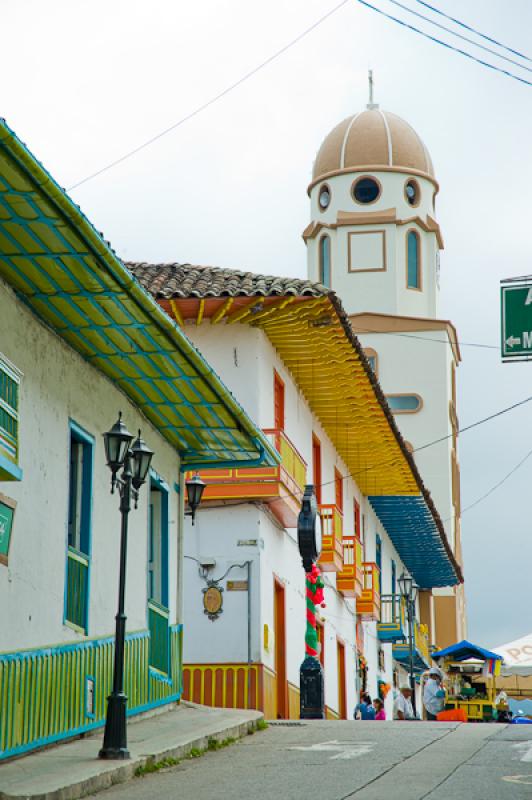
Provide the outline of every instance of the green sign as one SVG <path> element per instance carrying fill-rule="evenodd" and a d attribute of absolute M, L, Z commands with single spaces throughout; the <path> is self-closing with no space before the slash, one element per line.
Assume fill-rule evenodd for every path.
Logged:
<path fill-rule="evenodd" d="M 521 358 L 532 357 L 532 284 L 525 285 L 508 284 L 501 286 L 501 352 L 503 359 Z"/>
<path fill-rule="evenodd" d="M 15 506 L 15 502 L 0 494 L 0 563 L 7 564 L 13 521 Z"/>

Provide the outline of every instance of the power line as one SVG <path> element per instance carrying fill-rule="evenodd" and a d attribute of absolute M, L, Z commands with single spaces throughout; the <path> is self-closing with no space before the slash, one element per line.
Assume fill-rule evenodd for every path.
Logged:
<path fill-rule="evenodd" d="M 528 459 L 532 454 L 532 448 L 505 476 L 474 502 L 462 509 L 461 513 L 463 514 L 476 506 L 486 499 L 512 476 Z"/>
<path fill-rule="evenodd" d="M 466 346 L 487 349 L 499 350 L 501 348 L 497 345 L 493 345 L 480 343 L 459 341 L 457 340 L 447 341 L 439 339 L 435 339 L 428 337 L 419 336 L 414 334 L 403 333 L 391 331 L 381 331 L 374 329 L 365 328 L 355 331 L 356 335 L 361 334 L 382 334 L 402 337 L 416 339 L 427 342 L 434 342 L 448 346 L 452 346 L 453 342 L 462 347 Z"/>
<path fill-rule="evenodd" d="M 457 32 L 450 28 L 439 23 L 399 2 L 399 0 L 390 0 L 388 1 L 407 12 L 452 35 L 496 57 L 514 65 L 521 69 L 532 72 L 532 69 L 513 59 L 499 53 L 491 48 L 481 44 L 472 39 Z"/>
<path fill-rule="evenodd" d="M 344 6 L 351 2 L 351 0 L 343 0 L 317 20 L 300 34 L 240 78 L 178 121 L 108 164 L 68 187 L 67 192 L 75 189 L 114 167 L 131 157 L 173 131 L 217 102 L 274 61 L 299 42 Z"/>
<path fill-rule="evenodd" d="M 522 53 L 503 44 L 497 40 L 484 34 L 463 22 L 447 14 L 436 7 L 422 0 L 416 0 L 419 4 L 424 6 L 434 12 L 446 18 L 467 30 L 474 33 L 480 37 L 532 63 L 532 59 Z"/>
<path fill-rule="evenodd" d="M 397 17 L 392 15 L 364 0 L 355 0 L 360 4 L 374 11 L 392 21 L 419 34 L 425 38 L 463 56 L 477 63 L 517 81 L 532 87 L 532 82 L 531 82 L 501 67 L 499 67 L 475 56 L 468 52 L 454 46 L 449 43 L 429 34 Z"/>

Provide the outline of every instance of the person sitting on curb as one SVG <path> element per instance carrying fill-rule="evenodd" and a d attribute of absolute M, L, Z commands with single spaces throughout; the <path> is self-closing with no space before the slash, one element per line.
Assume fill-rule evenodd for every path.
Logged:
<path fill-rule="evenodd" d="M 354 718 L 358 720 L 375 720 L 375 711 L 372 705 L 372 701 L 370 695 L 367 693 L 361 693 L 360 702 L 356 706 L 354 712 Z"/>
<path fill-rule="evenodd" d="M 445 702 L 445 691 L 442 686 L 442 672 L 436 667 L 432 667 L 429 671 L 427 681 L 425 685 L 423 696 L 423 701 L 428 721 L 436 721 L 438 713 L 444 710 Z"/>
<path fill-rule="evenodd" d="M 412 691 L 410 686 L 402 686 L 395 699 L 393 711 L 394 720 L 411 720 L 415 719 L 413 708 L 411 701 Z"/>

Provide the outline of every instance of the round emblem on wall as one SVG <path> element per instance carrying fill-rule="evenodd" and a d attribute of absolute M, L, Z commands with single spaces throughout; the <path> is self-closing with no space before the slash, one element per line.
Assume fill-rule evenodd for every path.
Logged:
<path fill-rule="evenodd" d="M 203 597 L 204 613 L 208 615 L 209 619 L 214 620 L 222 613 L 223 597 L 223 589 L 217 585 L 213 584 L 208 586 L 208 588 L 202 590 L 203 592 Z"/>

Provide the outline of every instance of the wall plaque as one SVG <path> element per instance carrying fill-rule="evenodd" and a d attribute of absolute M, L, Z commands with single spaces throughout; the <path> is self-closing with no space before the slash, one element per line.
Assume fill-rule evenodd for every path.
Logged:
<path fill-rule="evenodd" d="M 231 580 L 227 582 L 227 591 L 248 591 L 248 580 Z"/>
<path fill-rule="evenodd" d="M 9 550 L 16 502 L 0 493 L 0 563 L 7 565 L 8 561 Z"/>

